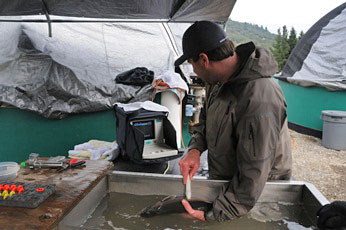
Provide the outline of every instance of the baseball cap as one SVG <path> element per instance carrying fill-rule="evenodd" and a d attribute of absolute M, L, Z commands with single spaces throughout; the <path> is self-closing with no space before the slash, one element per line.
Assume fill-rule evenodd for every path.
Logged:
<path fill-rule="evenodd" d="M 182 42 L 183 48 L 183 55 L 176 60 L 174 64 L 176 66 L 178 66 L 191 57 L 199 55 L 200 53 L 207 52 L 214 49 L 220 47 L 224 43 L 229 40 L 229 39 L 224 30 L 217 24 L 213 22 L 209 21 L 197 21 L 189 27 L 185 32 L 183 36 Z"/>

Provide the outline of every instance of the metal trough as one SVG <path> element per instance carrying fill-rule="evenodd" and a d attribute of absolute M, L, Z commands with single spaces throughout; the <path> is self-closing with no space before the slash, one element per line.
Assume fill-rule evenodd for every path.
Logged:
<path fill-rule="evenodd" d="M 69 229 L 79 229 L 79 226 L 84 223 L 87 218 L 96 208 L 106 194 L 114 192 L 125 193 L 136 195 L 183 195 L 184 187 L 182 183 L 182 177 L 179 175 L 169 175 L 145 173 L 127 172 L 113 171 L 92 190 L 63 220 L 59 225 L 59 229 L 64 229 L 68 226 Z M 330 202 L 311 184 L 300 181 L 279 181 L 277 182 L 267 182 L 258 203 L 281 203 L 294 204 L 302 206 L 311 220 L 316 224 L 316 211 L 323 205 Z M 195 177 L 192 183 L 192 198 L 202 199 L 207 201 L 211 201 L 215 199 L 222 185 L 229 182 L 218 180 L 209 180 L 204 177 Z"/>

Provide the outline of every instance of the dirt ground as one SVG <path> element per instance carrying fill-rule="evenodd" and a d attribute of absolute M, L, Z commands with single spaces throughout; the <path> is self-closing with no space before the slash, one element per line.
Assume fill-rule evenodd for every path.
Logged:
<path fill-rule="evenodd" d="M 294 131 L 290 130 L 293 159 L 293 176 L 296 180 L 308 182 L 312 184 L 331 202 L 335 200 L 346 200 L 346 150 L 340 151 L 325 148 L 321 144 L 321 139 L 301 134 Z"/>

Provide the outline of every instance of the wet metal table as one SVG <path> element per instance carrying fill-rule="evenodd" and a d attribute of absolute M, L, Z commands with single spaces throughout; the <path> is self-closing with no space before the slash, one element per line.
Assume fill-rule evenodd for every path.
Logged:
<path fill-rule="evenodd" d="M 35 229 L 57 229 L 59 224 L 63 219 L 67 219 L 68 214 L 73 213 L 75 206 L 83 207 L 83 201 L 88 195 L 93 195 L 102 199 L 105 193 L 100 193 L 96 196 L 94 192 L 105 191 L 107 190 L 106 176 L 113 167 L 113 164 L 107 161 L 87 161 L 86 167 L 79 169 L 69 169 L 57 174 L 56 169 L 36 169 L 32 170 L 25 168 L 20 169 L 18 176 L 15 181 L 25 183 L 52 184 L 56 184 L 56 192 L 49 197 L 38 207 L 33 209 L 29 208 L 3 207 L 5 206 L 0 206 L 0 225 L 2 230 L 20 230 L 24 229 L 28 230 Z M 98 198 L 94 199 L 95 204 L 88 202 L 90 205 L 97 206 Z M 83 211 L 78 211 L 82 213 Z"/>

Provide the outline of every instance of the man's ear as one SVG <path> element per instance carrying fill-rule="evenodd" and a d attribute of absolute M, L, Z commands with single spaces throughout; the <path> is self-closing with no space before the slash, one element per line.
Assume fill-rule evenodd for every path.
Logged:
<path fill-rule="evenodd" d="M 208 56 L 204 53 L 200 53 L 199 56 L 200 58 L 199 59 L 201 63 L 205 68 L 209 66 L 209 60 Z"/>

